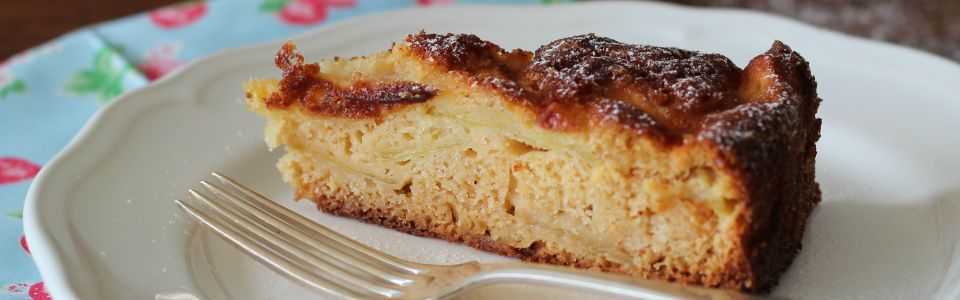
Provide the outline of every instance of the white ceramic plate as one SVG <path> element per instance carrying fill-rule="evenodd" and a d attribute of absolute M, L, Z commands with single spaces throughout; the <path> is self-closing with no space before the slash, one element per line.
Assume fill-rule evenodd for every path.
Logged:
<path fill-rule="evenodd" d="M 952 62 L 913 50 L 840 35 L 776 17 L 734 10 L 698 9 L 651 3 L 593 3 L 544 7 L 454 7 L 398 11 L 335 24 L 293 38 L 308 59 L 364 54 L 385 49 L 392 43 L 417 30 L 473 33 L 509 48 L 531 49 L 557 38 L 591 32 L 628 42 L 678 47 L 725 54 L 741 66 L 768 48 L 774 39 L 781 39 L 810 60 L 824 101 L 818 115 L 824 120 L 816 175 L 824 190 L 823 202 L 811 217 L 801 253 L 773 294 L 804 299 L 828 298 L 909 299 L 960 297 L 957 237 L 960 226 L 960 193 L 949 191 L 960 183 L 960 67 Z M 240 82 L 253 77 L 278 76 L 271 59 L 281 43 L 276 42 L 221 53 L 196 62 L 159 83 L 127 94 L 99 112 L 60 155 L 45 167 L 30 190 L 24 215 L 27 237 L 48 289 L 56 299 L 147 299 L 190 294 L 209 299 L 283 299 L 312 297 L 310 293 L 266 270 L 180 215 L 172 202 L 212 170 L 226 173 L 307 215 L 361 241 L 402 257 L 426 262 L 451 263 L 469 260 L 491 261 L 504 259 L 441 241 L 419 238 L 318 213 L 310 203 L 292 203 L 290 187 L 281 182 L 274 165 L 279 153 L 268 152 L 261 137 L 264 122 L 243 108 Z M 482 299 L 508 287 L 494 287 L 472 295 Z M 512 291 L 514 298 L 530 295 Z"/>

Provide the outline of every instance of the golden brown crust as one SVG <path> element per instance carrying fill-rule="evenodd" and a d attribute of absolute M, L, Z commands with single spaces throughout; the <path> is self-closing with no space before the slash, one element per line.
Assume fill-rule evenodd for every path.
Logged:
<path fill-rule="evenodd" d="M 780 274 L 786 270 L 800 249 L 806 219 L 821 199 L 819 187 L 815 180 L 816 142 L 819 138 L 821 121 L 815 116 L 820 101 L 816 93 L 816 82 L 810 72 L 808 63 L 798 54 L 778 40 L 768 52 L 753 59 L 746 69 L 747 76 L 761 77 L 765 82 L 758 87 L 758 100 L 709 117 L 697 137 L 698 141 L 711 145 L 720 155 L 717 166 L 737 178 L 748 207 L 747 220 L 741 223 L 741 241 L 748 264 L 744 268 L 757 290 L 764 290 L 776 284 Z"/>
<path fill-rule="evenodd" d="M 627 44 L 590 34 L 564 38 L 542 46 L 533 53 L 518 49 L 508 52 L 494 44 L 469 34 L 430 34 L 422 32 L 408 36 L 402 46 L 431 65 L 462 74 L 474 83 L 499 92 L 537 115 L 537 123 L 544 128 L 561 131 L 582 130 L 594 124 L 616 123 L 633 132 L 667 145 L 681 144 L 687 136 L 708 135 L 718 120 L 742 115 L 743 111 L 766 114 L 766 110 L 754 108 L 759 103 L 781 103 L 786 106 L 796 106 L 789 93 L 770 93 L 756 89 L 770 79 L 757 72 L 767 70 L 742 70 L 722 55 L 702 53 L 674 48 Z M 284 73 L 279 90 L 267 99 L 268 108 L 284 108 L 297 101 L 306 110 L 326 116 L 357 118 L 380 116 L 380 112 L 407 104 L 424 102 L 437 94 L 437 89 L 410 82 L 388 82 L 368 83 L 357 80 L 352 87 L 342 88 L 321 78 L 317 64 L 303 64 L 303 57 L 295 53 L 293 45 L 288 43 L 276 55 L 276 64 Z M 792 86 L 800 81 L 786 82 L 773 77 L 777 84 Z"/>
<path fill-rule="evenodd" d="M 302 55 L 295 52 L 295 46 L 288 41 L 276 55 L 275 63 L 284 73 L 279 85 L 279 89 L 266 99 L 267 106 L 271 108 L 285 108 L 297 101 L 300 108 L 322 116 L 329 116 L 353 118 L 379 117 L 381 113 L 404 105 L 424 102 L 436 95 L 437 89 L 429 86 L 407 81 L 381 82 L 366 82 L 356 78 L 349 87 L 341 87 L 332 82 L 319 77 L 319 64 L 305 64 Z"/>
<path fill-rule="evenodd" d="M 723 56 L 671 48 L 624 44 L 614 40 L 589 34 L 560 39 L 542 47 L 532 54 L 519 50 L 508 52 L 473 35 L 441 35 L 421 33 L 406 38 L 406 43 L 414 52 L 428 62 L 452 71 L 462 72 L 488 87 L 500 90 L 512 100 L 536 112 L 538 123 L 545 128 L 556 130 L 574 130 L 586 127 L 588 122 L 601 122 L 614 121 L 634 131 L 663 140 L 678 142 L 683 134 L 697 131 L 703 118 L 712 113 L 730 108 L 741 102 L 738 91 L 741 85 L 741 70 Z"/>

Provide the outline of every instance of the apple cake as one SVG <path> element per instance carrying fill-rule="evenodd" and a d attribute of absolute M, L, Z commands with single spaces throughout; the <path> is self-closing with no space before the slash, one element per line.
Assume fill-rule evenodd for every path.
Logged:
<path fill-rule="evenodd" d="M 420 31 L 385 51 L 367 56 L 329 59 L 308 64 L 289 42 L 274 57 L 283 77 L 245 81 L 246 107 L 268 120 L 264 137 L 269 148 L 286 147 L 278 166 L 284 180 L 292 185 L 298 199 L 314 200 L 320 210 L 422 236 L 441 238 L 528 261 L 580 267 L 680 283 L 763 293 L 773 286 L 800 250 L 806 220 L 821 196 L 813 174 L 821 121 L 815 116 L 820 100 L 807 61 L 780 41 L 741 69 L 724 56 L 672 48 L 627 44 L 591 34 L 562 38 L 533 51 L 507 50 L 470 34 L 430 34 Z"/>

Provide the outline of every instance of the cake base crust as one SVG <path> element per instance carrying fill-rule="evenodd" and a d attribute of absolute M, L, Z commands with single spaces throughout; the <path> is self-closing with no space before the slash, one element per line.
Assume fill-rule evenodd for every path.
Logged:
<path fill-rule="evenodd" d="M 602 264 L 596 264 L 589 260 L 580 259 L 568 253 L 559 253 L 551 252 L 538 241 L 525 248 L 513 247 L 482 235 L 462 234 L 447 226 L 447 231 L 424 220 L 411 220 L 400 217 L 389 209 L 365 206 L 358 202 L 323 196 L 307 197 L 314 201 L 320 211 L 344 217 L 422 237 L 443 239 L 455 243 L 461 243 L 479 250 L 516 258 L 529 262 L 543 263 L 587 269 L 597 269 L 608 272 L 631 275 L 623 271 L 619 264 L 608 261 Z M 774 235 L 778 235 L 782 244 L 775 248 L 776 253 L 767 253 L 768 259 L 773 262 L 766 265 L 771 269 L 764 273 L 766 277 L 749 279 L 718 278 L 702 277 L 692 273 L 687 276 L 675 276 L 654 271 L 642 274 L 643 278 L 661 280 L 683 284 L 690 284 L 718 288 L 734 289 L 754 293 L 766 293 L 779 282 L 779 275 L 789 267 L 801 248 L 800 240 L 792 237 L 802 236 L 807 218 L 815 206 L 814 202 L 803 207 L 781 210 L 780 214 L 785 222 Z M 808 197 L 819 199 L 819 189 L 814 188 L 806 191 Z M 753 280 L 756 284 L 746 285 L 744 280 Z M 741 268 L 744 266 L 728 266 L 732 268 Z M 751 256 L 751 261 L 760 258 Z"/>

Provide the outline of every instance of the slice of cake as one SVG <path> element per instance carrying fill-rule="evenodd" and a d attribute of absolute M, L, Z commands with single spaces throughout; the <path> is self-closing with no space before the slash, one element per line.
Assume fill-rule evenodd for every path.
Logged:
<path fill-rule="evenodd" d="M 282 78 L 246 81 L 247 108 L 268 119 L 265 136 L 269 148 L 285 146 L 286 152 L 278 164 L 284 180 L 292 185 L 298 198 L 314 200 L 321 210 L 418 235 L 441 238 L 529 261 L 575 266 L 675 282 L 748 291 L 764 291 L 773 286 L 800 250 L 805 221 L 821 197 L 813 175 L 820 121 L 815 115 L 820 101 L 806 60 L 779 41 L 741 70 L 724 56 L 669 48 L 625 44 L 590 34 L 560 39 L 531 52 L 520 50 L 508 51 L 472 35 L 418 33 L 380 53 L 362 57 L 329 59 L 308 65 L 288 42 L 276 56 L 276 64 L 283 72 Z"/>

